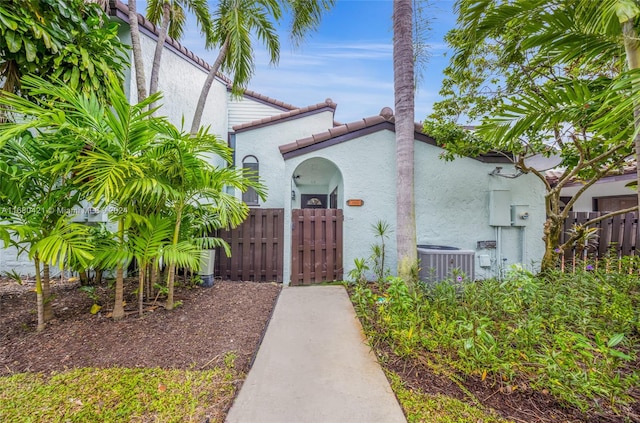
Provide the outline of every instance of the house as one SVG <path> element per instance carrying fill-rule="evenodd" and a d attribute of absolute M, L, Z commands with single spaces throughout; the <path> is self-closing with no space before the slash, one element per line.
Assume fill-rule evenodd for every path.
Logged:
<path fill-rule="evenodd" d="M 393 111 L 385 106 L 379 115 L 344 124 L 333 121 L 337 105 L 329 99 L 314 105 L 297 107 L 248 90 L 239 99 L 230 95 L 229 80 L 219 75 L 212 88 L 203 121 L 234 148 L 235 165 L 255 170 L 268 189 L 268 198 L 263 202 L 252 192 L 234 194 L 245 201 L 259 218 L 250 220 L 234 237 L 244 239 L 244 244 L 232 243 L 233 258 L 219 257 L 227 272 L 231 266 L 252 269 L 250 279 L 272 279 L 261 266 L 274 270 L 279 281 L 298 284 L 345 278 L 354 265 L 354 258 L 368 258 L 376 240 L 371 228 L 378 221 L 388 222 L 393 230 L 396 224 L 395 129 Z M 481 279 L 500 275 L 509 265 L 519 263 L 534 269 L 543 252 L 542 231 L 545 218 L 543 185 L 534 175 L 517 175 L 509 159 L 499 154 L 445 161 L 440 158 L 441 148 L 417 124 L 415 134 L 415 189 L 418 244 L 430 247 L 420 249 L 424 272 L 436 271 L 445 276 L 456 266 L 472 277 Z M 164 93 L 163 110 L 174 124 L 180 125 L 183 116 L 191 116 L 209 66 L 174 40 L 167 40 L 159 86 Z M 146 66 L 150 69 L 156 35 L 156 27 L 139 15 Z M 123 41 L 129 42 L 126 5 L 116 1 L 110 15 L 122 22 L 120 33 Z M 391 270 L 397 266 L 395 233 L 387 241 L 387 265 Z M 129 93 L 136 93 L 132 68 L 124 81 Z M 16 264 L 0 260 L 0 270 Z M 272 244 L 259 243 L 268 238 Z"/>
<path fill-rule="evenodd" d="M 634 186 L 629 188 L 629 184 L 637 179 L 636 171 L 637 167 L 635 161 L 625 165 L 622 169 L 611 173 L 597 181 L 591 186 L 583 192 L 573 205 L 572 211 L 579 212 L 609 212 L 626 209 L 638 205 L 638 197 Z M 563 199 L 566 204 L 584 185 L 581 181 L 575 180 L 570 182 L 562 188 L 561 193 Z M 553 170 L 555 171 L 548 171 L 546 175 L 548 181 L 553 185 L 561 174 L 561 171 Z"/>
<path fill-rule="evenodd" d="M 295 234 L 296 210 L 317 207 L 342 210 L 344 218 L 342 248 L 343 265 L 345 273 L 354 267 L 354 259 L 370 257 L 370 246 L 376 241 L 371 228 L 380 219 L 395 227 L 395 130 L 393 112 L 388 108 L 383 108 L 380 114 L 347 124 L 335 123 L 333 117 L 336 106 L 330 99 L 325 102 L 231 127 L 238 163 L 252 162 L 269 189 L 269 197 L 264 203 L 254 202 L 253 207 L 284 209 L 284 215 L 284 230 L 284 280 L 304 283 L 298 278 L 311 264 L 307 263 L 296 269 L 295 257 L 299 250 L 294 244 L 299 237 Z M 545 217 L 543 184 L 533 175 L 522 175 L 516 178 L 502 178 L 495 173 L 498 166 L 502 175 L 516 172 L 510 160 L 500 154 L 458 159 L 450 163 L 440 159 L 441 149 L 417 124 L 415 135 L 415 186 L 417 233 L 418 244 L 453 247 L 472 255 L 474 259 L 467 273 L 479 278 L 497 276 L 507 265 L 518 263 L 530 265 L 541 257 L 543 250 L 541 239 Z M 396 268 L 395 237 L 391 236 L 387 243 L 388 265 L 392 270 Z"/>

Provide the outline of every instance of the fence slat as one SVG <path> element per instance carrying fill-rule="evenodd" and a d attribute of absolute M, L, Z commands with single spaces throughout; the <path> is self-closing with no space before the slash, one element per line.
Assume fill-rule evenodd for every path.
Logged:
<path fill-rule="evenodd" d="M 232 255 L 228 258 L 221 247 L 216 253 L 216 274 L 223 279 L 238 281 L 242 280 L 257 281 L 270 281 L 283 282 L 283 242 L 282 244 L 284 209 L 251 209 L 248 217 L 241 225 L 231 230 L 219 230 L 217 236 L 225 240 L 230 246 Z"/>
<path fill-rule="evenodd" d="M 592 256 L 595 252 L 596 257 L 603 258 L 613 248 L 617 256 L 637 255 L 637 243 L 640 238 L 640 227 L 636 213 L 631 212 L 624 215 L 619 215 L 608 218 L 588 227 L 598 227 L 598 237 L 595 247 L 587 249 Z M 571 212 L 565 220 L 561 240 L 563 243 L 568 238 L 567 233 L 573 226 L 574 224 L 581 225 L 594 218 L 602 216 L 603 212 Z M 565 260 L 568 262 L 572 261 L 575 251 L 575 245 L 571 248 L 565 249 Z"/>

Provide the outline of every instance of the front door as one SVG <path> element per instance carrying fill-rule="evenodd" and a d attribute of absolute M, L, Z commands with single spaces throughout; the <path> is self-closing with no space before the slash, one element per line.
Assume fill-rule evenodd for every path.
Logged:
<path fill-rule="evenodd" d="M 321 209 L 305 208 L 292 210 L 292 264 L 291 285 L 306 285 L 328 281 L 337 281 L 343 279 L 343 209 Z"/>

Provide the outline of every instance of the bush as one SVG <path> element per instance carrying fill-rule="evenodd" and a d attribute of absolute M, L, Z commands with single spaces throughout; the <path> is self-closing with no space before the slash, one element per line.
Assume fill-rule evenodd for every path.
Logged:
<path fill-rule="evenodd" d="M 631 390 L 640 382 L 640 371 L 633 365 L 640 342 L 640 283 L 637 277 L 629 274 L 582 270 L 574 274 L 554 273 L 541 278 L 516 267 L 505 280 L 467 281 L 447 281 L 418 288 L 412 292 L 402 280 L 393 278 L 387 288 L 377 296 L 365 287 L 355 287 L 354 297 L 357 310 L 376 342 L 387 342 L 400 356 L 429 355 L 431 359 L 466 375 L 479 377 L 488 382 L 548 391 L 561 400 L 584 411 L 594 408 L 615 407 L 632 401 Z"/>

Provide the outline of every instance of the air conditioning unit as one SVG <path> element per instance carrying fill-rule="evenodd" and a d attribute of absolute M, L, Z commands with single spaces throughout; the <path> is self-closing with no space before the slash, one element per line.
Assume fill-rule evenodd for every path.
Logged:
<path fill-rule="evenodd" d="M 475 250 L 464 250 L 454 247 L 435 245 L 418 245 L 418 258 L 420 261 L 420 266 L 419 279 L 427 283 L 433 283 L 452 278 L 456 272 L 464 273 L 467 279 L 474 280 L 475 261 Z"/>

